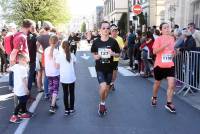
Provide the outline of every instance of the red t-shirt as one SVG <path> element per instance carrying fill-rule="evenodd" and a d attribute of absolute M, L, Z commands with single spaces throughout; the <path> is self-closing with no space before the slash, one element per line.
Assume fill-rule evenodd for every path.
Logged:
<path fill-rule="evenodd" d="M 13 41 L 13 45 L 14 49 L 18 49 L 20 51 L 18 52 L 24 53 L 29 59 L 29 54 L 27 42 L 27 35 L 23 34 L 25 33 L 19 32 L 21 33 L 16 33 L 18 34 L 14 37 Z"/>
<path fill-rule="evenodd" d="M 175 42 L 173 37 L 168 35 L 163 35 L 159 37 L 155 40 L 155 41 L 153 45 L 153 49 L 157 49 L 161 47 L 166 44 L 168 44 L 168 45 L 165 49 L 161 51 L 156 54 L 156 58 L 155 62 L 154 67 L 158 66 L 162 68 L 169 68 L 173 66 L 174 66 L 173 58 L 175 53 L 174 46 L 175 46 Z"/>

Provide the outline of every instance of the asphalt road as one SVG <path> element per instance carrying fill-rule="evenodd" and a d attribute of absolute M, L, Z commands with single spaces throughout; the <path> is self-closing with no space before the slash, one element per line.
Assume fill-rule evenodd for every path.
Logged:
<path fill-rule="evenodd" d="M 38 107 L 36 112 L 36 116 L 31 119 L 25 131 L 25 134 L 56 134 L 54 133 L 60 134 L 64 133 L 69 134 L 129 134 L 200 134 L 200 128 L 199 126 L 200 120 L 199 116 L 200 112 L 175 97 L 174 101 L 177 107 L 177 114 L 175 115 L 168 112 L 164 108 L 166 93 L 164 90 L 160 90 L 159 95 L 159 102 L 157 107 L 153 108 L 150 104 L 150 100 L 152 93 L 152 83 L 140 77 L 128 77 L 119 75 L 116 85 L 117 90 L 110 93 L 106 104 L 108 108 L 108 114 L 102 118 L 98 116 L 97 112 L 99 99 L 98 92 L 98 83 L 96 78 L 92 78 L 87 68 L 94 65 L 92 59 L 86 60 L 79 57 L 83 55 L 83 52 L 79 52 L 77 56 L 78 62 L 76 65 L 76 72 L 77 76 L 76 87 L 76 101 L 75 105 L 76 113 L 73 115 L 68 116 L 64 116 L 64 109 L 62 97 L 62 90 L 60 87 L 60 98 L 58 101 L 59 109 L 55 115 L 50 115 L 48 112 L 49 106 L 49 102 L 41 101 Z"/>

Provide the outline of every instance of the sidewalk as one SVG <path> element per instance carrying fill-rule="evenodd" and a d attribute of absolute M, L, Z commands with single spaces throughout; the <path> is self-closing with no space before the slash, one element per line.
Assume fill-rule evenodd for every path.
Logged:
<path fill-rule="evenodd" d="M 199 92 L 192 94 L 189 93 L 185 96 L 183 96 L 184 92 L 181 93 L 177 95 L 176 93 L 175 96 L 176 96 L 183 101 L 195 108 L 199 110 L 200 110 L 200 92 Z M 161 87 L 165 90 L 167 90 L 167 80 L 163 80 L 161 84 Z M 127 66 L 129 62 L 129 60 L 121 60 L 120 63 L 122 66 Z M 154 78 L 143 78 L 150 81 L 153 83 L 154 83 Z M 176 88 L 175 92 L 176 92 L 182 88 Z M 131 69 L 130 71 L 132 71 Z"/>

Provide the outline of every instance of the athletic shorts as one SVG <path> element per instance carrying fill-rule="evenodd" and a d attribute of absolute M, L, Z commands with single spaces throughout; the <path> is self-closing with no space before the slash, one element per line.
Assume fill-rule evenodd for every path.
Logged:
<path fill-rule="evenodd" d="M 175 77 L 175 67 L 174 66 L 170 68 L 161 68 L 158 66 L 157 65 L 154 69 L 154 76 L 155 80 L 158 80 L 159 81 L 168 77 Z"/>
<path fill-rule="evenodd" d="M 104 81 L 107 85 L 111 85 L 110 84 L 112 81 L 112 71 L 111 73 L 105 72 L 97 71 L 97 77 L 99 84 L 104 83 Z"/>
<path fill-rule="evenodd" d="M 112 64 L 113 66 L 113 70 L 118 70 L 118 61 L 114 61 Z"/>

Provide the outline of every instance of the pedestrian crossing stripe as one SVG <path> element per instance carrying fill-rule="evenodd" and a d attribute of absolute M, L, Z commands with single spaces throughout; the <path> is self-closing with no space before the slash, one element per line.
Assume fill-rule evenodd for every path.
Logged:
<path fill-rule="evenodd" d="M 118 72 L 123 76 L 128 77 L 133 76 L 134 77 L 139 75 L 136 73 L 134 73 L 130 71 L 124 67 L 118 67 Z M 97 76 L 96 72 L 95 67 L 88 67 L 88 69 L 90 73 L 91 77 L 96 78 Z"/>

